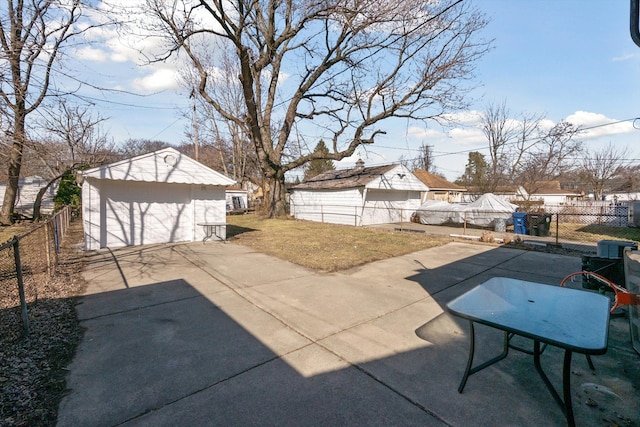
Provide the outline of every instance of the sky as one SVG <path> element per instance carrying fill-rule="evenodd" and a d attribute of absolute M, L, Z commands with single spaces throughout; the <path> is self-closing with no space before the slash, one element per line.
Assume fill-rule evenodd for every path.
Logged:
<path fill-rule="evenodd" d="M 471 150 L 487 154 L 487 142 L 479 128 L 479 114 L 491 103 L 504 103 L 515 120 L 523 114 L 544 115 L 551 125 L 564 120 L 587 129 L 579 138 L 587 149 L 595 151 L 611 143 L 616 147 L 629 148 L 631 162 L 640 163 L 640 48 L 632 42 L 629 31 L 629 0 L 475 0 L 475 4 L 490 21 L 480 36 L 493 41 L 491 50 L 476 63 L 475 87 L 469 97 L 469 109 L 452 115 L 457 124 L 446 128 L 434 122 L 419 125 L 407 122 L 390 124 L 385 135 L 374 144 L 337 163 L 337 167 L 352 167 L 360 157 L 370 166 L 397 162 L 401 158 L 415 158 L 421 145 L 431 145 L 436 169 L 452 182 L 462 174 Z M 106 93 L 84 88 L 79 93 L 92 100 L 97 111 L 105 118 L 104 129 L 117 142 L 133 139 L 161 140 L 174 144 L 185 142 L 191 125 L 189 92 L 177 84 L 178 65 L 172 62 L 147 65 L 138 50 L 151 52 L 158 47 L 152 38 L 124 38 L 115 31 L 105 33 L 76 53 L 78 73 L 90 77 L 93 85 L 117 89 Z M 110 0 L 124 3 L 138 0 Z"/>

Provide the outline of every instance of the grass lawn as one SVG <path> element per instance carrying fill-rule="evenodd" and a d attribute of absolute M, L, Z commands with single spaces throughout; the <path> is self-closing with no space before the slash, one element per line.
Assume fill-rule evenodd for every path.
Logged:
<path fill-rule="evenodd" d="M 316 270 L 330 272 L 343 270 L 378 260 L 397 256 L 445 244 L 453 240 L 450 237 L 391 231 L 386 230 L 285 219 L 265 219 L 252 214 L 227 216 L 227 239 L 249 247 L 257 251 L 283 259 Z"/>
<path fill-rule="evenodd" d="M 30 223 L 20 223 L 9 226 L 0 226 L 0 244 L 1 244 L 13 238 L 14 236 L 23 234 L 36 226 L 38 224 L 35 225 L 29 222 Z"/>

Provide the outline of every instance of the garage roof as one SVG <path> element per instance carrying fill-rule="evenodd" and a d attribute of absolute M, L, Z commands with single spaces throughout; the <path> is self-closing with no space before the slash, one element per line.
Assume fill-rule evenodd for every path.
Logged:
<path fill-rule="evenodd" d="M 88 178 L 127 181 L 154 182 L 227 186 L 235 184 L 232 179 L 192 159 L 173 148 L 167 148 L 87 170 L 82 173 L 83 178 Z"/>

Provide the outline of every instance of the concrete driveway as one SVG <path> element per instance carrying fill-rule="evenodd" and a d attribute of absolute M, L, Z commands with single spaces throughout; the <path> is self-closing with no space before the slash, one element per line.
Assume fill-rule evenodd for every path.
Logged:
<path fill-rule="evenodd" d="M 531 356 L 513 351 L 507 359 L 470 377 L 463 394 L 456 392 L 468 355 L 468 326 L 443 312 L 445 303 L 492 276 L 504 276 L 558 285 L 564 276 L 581 268 L 580 258 L 467 243 L 456 243 L 374 263 L 345 272 L 320 274 L 232 243 L 210 242 L 128 248 L 87 253 L 84 274 L 89 288 L 77 308 L 85 333 L 68 375 L 69 392 L 59 407 L 58 426 L 174 425 L 381 425 L 467 425 L 565 425 L 565 418 L 534 369 Z M 608 354 L 593 358 L 597 370 L 591 373 L 583 356 L 574 355 L 572 369 L 572 390 L 577 426 L 639 425 L 640 356 L 631 349 L 627 319 L 613 319 Z M 480 328 L 476 360 L 500 353 L 501 333 Z M 561 387 L 562 350 L 548 348 L 541 361 L 553 383 Z"/>

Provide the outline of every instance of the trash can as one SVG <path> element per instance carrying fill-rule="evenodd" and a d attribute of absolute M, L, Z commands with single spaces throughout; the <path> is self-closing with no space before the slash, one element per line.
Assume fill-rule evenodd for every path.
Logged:
<path fill-rule="evenodd" d="M 536 236 L 541 236 L 545 237 L 550 236 L 550 229 L 551 219 L 552 215 L 543 213 L 529 213 L 528 215 L 529 225 L 530 229 L 529 230 L 530 234 Z"/>
<path fill-rule="evenodd" d="M 497 232 L 506 232 L 506 220 L 502 218 L 498 218 L 494 220 L 494 231 Z"/>
<path fill-rule="evenodd" d="M 529 233 L 527 225 L 527 213 L 523 212 L 514 212 L 513 215 L 514 229 L 514 233 L 517 234 L 527 235 Z"/>

